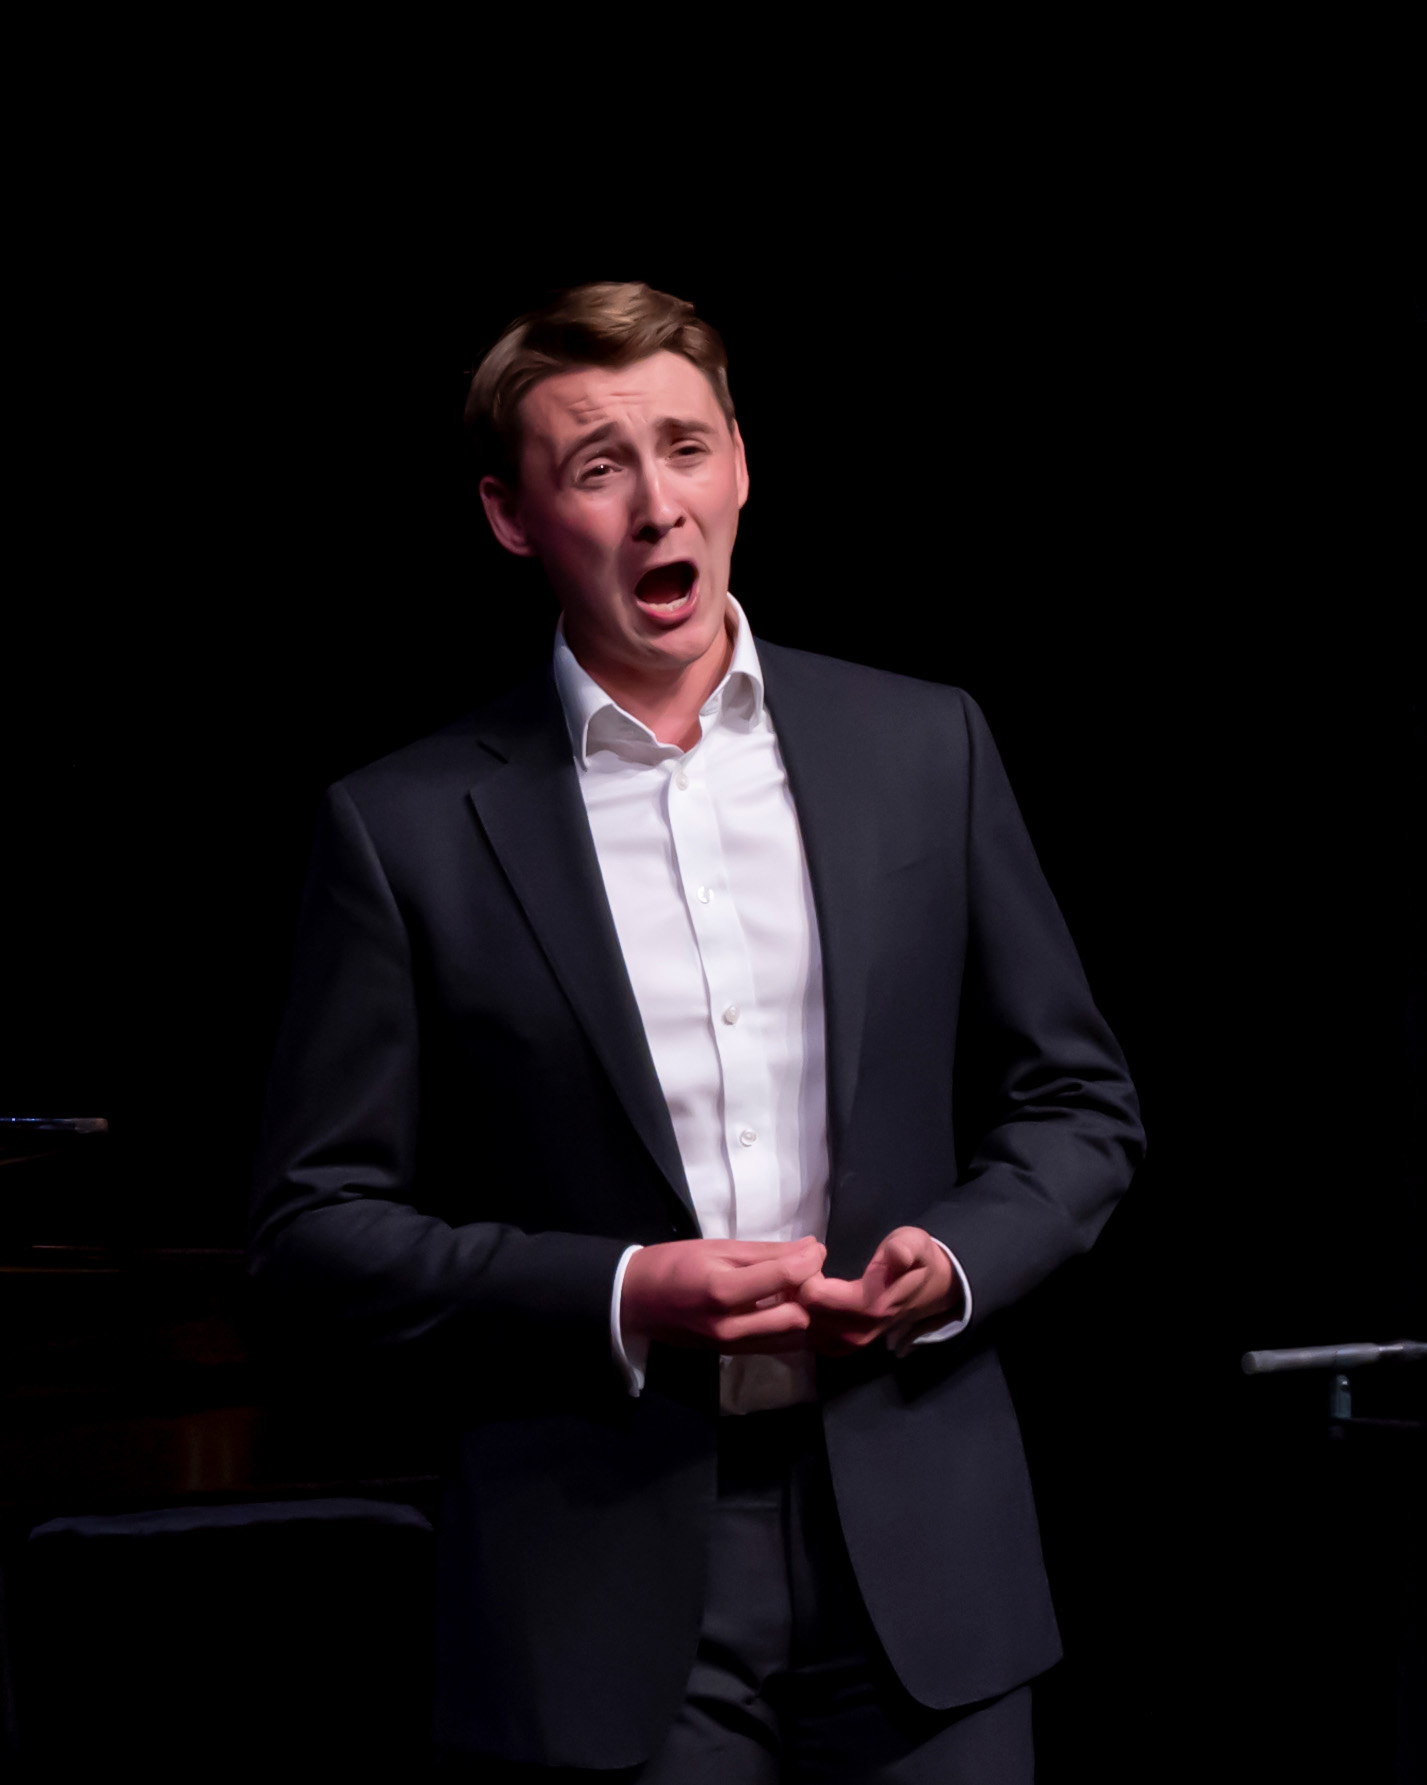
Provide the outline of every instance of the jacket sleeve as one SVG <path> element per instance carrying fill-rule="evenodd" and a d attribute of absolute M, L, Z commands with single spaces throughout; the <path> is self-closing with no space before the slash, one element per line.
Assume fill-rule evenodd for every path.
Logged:
<path fill-rule="evenodd" d="M 1137 1098 L 1120 1049 L 1093 1001 L 1076 950 L 1036 858 L 984 717 L 973 701 L 965 699 L 970 769 L 965 862 L 968 908 L 967 954 L 958 1037 L 958 1076 L 977 1085 L 975 1126 L 955 1190 L 928 1209 L 922 1224 L 955 1253 L 973 1289 L 973 1326 L 1028 1293 L 1059 1265 L 1090 1248 L 1144 1154 Z M 960 1141 L 965 1114 L 959 1101 L 956 1113 Z"/>
<path fill-rule="evenodd" d="M 623 1243 L 591 1234 L 527 1232 L 503 1223 L 452 1224 L 418 1207 L 421 1031 L 410 935 L 374 844 L 351 794 L 340 783 L 328 792 L 321 814 L 298 929 L 291 997 L 276 1051 L 256 1169 L 248 1264 L 265 1309 L 333 1342 L 388 1345 L 439 1334 L 489 1341 L 536 1364 L 548 1353 L 584 1358 L 617 1385 L 609 1342 L 609 1302 Z"/>

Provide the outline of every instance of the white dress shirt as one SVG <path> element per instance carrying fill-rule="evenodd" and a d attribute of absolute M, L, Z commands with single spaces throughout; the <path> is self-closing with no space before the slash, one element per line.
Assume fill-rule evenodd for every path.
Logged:
<path fill-rule="evenodd" d="M 826 1236 L 828 1159 L 823 981 L 815 910 L 795 809 L 765 696 L 753 635 L 730 594 L 728 622 L 735 642 L 728 672 L 700 710 L 701 737 L 688 752 L 664 743 L 618 705 L 579 665 L 558 628 L 553 666 L 605 889 L 703 1237 L 776 1241 Z M 728 1413 L 816 1399 L 813 1356 L 797 1352 L 722 1358 L 721 1406 Z M 642 1390 L 648 1343 L 623 1339 L 618 1311 L 631 1245 L 617 1267 L 610 1312 L 612 1348 L 633 1394 Z M 953 1337 L 970 1320 L 971 1288 L 949 1250 L 965 1297 L 963 1316 L 915 1342 Z"/>

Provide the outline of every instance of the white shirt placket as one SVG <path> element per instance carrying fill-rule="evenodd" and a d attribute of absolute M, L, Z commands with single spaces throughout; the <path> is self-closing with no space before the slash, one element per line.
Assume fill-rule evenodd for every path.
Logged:
<path fill-rule="evenodd" d="M 759 1026 L 746 938 L 730 891 L 712 793 L 708 783 L 709 750 L 699 746 L 672 765 L 667 790 L 669 826 L 683 892 L 704 976 L 711 1028 L 722 1075 L 723 1142 L 733 1194 L 728 1237 L 769 1237 L 783 1228 L 769 1065 Z"/>

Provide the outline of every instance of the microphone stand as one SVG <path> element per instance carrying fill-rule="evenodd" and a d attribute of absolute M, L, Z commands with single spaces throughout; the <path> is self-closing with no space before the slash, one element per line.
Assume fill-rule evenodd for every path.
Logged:
<path fill-rule="evenodd" d="M 1419 1364 L 1427 1360 L 1427 1342 L 1403 1340 L 1388 1344 L 1360 1344 L 1249 1351 L 1240 1360 L 1244 1374 L 1258 1376 L 1287 1371 L 1318 1370 L 1329 1372 L 1329 1439 L 1343 1442 L 1354 1428 L 1379 1428 L 1391 1434 L 1389 1441 L 1400 1446 L 1423 1434 L 1423 1419 L 1354 1416 L 1350 1371 L 1380 1364 Z M 1427 1737 L 1424 1728 L 1421 1670 L 1422 1646 L 1420 1598 L 1408 1580 L 1400 1613 L 1391 1778 L 1394 1782 L 1420 1778 Z"/>
<path fill-rule="evenodd" d="M 1324 1369 L 1333 1371 L 1329 1392 L 1330 1436 L 1344 1438 L 1347 1426 L 1371 1426 L 1422 1431 L 1423 1421 L 1354 1417 L 1352 1411 L 1352 1387 L 1347 1371 L 1383 1362 L 1420 1363 L 1427 1359 L 1427 1342 L 1403 1340 L 1383 1345 L 1363 1343 L 1332 1346 L 1249 1351 L 1240 1359 L 1244 1374 L 1254 1375 L 1293 1370 Z"/>

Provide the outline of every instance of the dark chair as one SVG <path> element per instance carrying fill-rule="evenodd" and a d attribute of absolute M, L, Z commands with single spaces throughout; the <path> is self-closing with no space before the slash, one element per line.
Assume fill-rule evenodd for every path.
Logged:
<path fill-rule="evenodd" d="M 129 1762 L 146 1781 L 303 1775 L 318 1779 L 419 1780 L 427 1770 L 433 1534 L 429 1520 L 414 1507 L 364 1498 L 207 1506 L 54 1520 L 36 1527 L 16 1566 L 8 1600 L 21 1776 L 34 1781 L 108 1778 Z"/>

